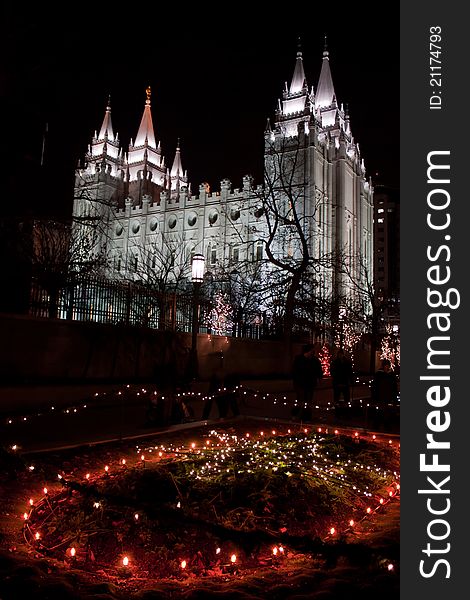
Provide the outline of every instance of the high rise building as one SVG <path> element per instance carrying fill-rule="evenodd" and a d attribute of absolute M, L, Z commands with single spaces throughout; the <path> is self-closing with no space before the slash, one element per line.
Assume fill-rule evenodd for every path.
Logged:
<path fill-rule="evenodd" d="M 400 210 L 399 191 L 395 188 L 383 185 L 377 185 L 374 189 L 374 260 L 375 288 L 378 296 L 386 307 L 386 312 L 387 321 L 399 321 L 400 278 Z"/>

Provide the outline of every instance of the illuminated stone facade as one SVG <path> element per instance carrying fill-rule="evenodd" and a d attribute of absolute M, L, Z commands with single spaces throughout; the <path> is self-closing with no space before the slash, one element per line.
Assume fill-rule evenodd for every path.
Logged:
<path fill-rule="evenodd" d="M 215 273 L 238 264 L 265 259 L 268 228 L 263 202 L 271 187 L 276 201 L 287 220 L 294 200 L 312 258 L 343 254 L 359 278 L 358 256 L 372 275 L 373 214 L 372 185 L 366 178 L 364 163 L 351 132 L 349 115 L 337 101 L 330 69 L 329 54 L 325 49 L 317 88 L 308 89 L 304 71 L 302 53 L 298 50 L 291 85 L 283 91 L 272 125 L 268 122 L 265 134 L 265 181 L 254 184 L 250 176 L 243 177 L 242 188 L 233 189 L 230 180 L 222 180 L 218 191 L 213 193 L 205 183 L 193 194 L 183 167 L 180 148 L 176 149 L 171 168 L 166 163 L 154 134 L 151 111 L 151 94 L 148 88 L 143 115 L 135 141 L 131 141 L 127 153 L 123 153 L 111 122 L 111 110 L 108 105 L 100 132 L 95 134 L 86 156 L 85 167 L 76 171 L 74 215 L 99 215 L 105 225 L 99 242 L 109 257 L 108 277 L 142 279 L 145 269 L 158 268 L 165 253 L 172 254 L 182 272 L 189 275 L 191 253 L 202 253 L 206 259 L 206 269 Z M 347 294 L 349 285 L 333 266 L 322 266 L 319 278 L 325 294 Z M 299 242 L 290 234 L 288 224 L 275 239 L 273 250 L 276 255 L 296 259 L 300 250 Z M 287 195 L 282 189 L 279 169 L 290 169 L 294 165 Z"/>

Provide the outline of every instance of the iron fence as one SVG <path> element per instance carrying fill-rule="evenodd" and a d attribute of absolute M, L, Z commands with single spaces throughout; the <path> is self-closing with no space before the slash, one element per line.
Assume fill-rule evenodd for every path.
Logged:
<path fill-rule="evenodd" d="M 135 282 L 113 281 L 97 278 L 84 278 L 61 286 L 51 286 L 47 289 L 36 280 L 32 283 L 30 302 L 30 312 L 32 316 L 119 325 L 135 326 L 163 330 L 169 330 L 192 333 L 193 295 L 191 290 L 158 292 Z M 234 323 L 230 323 L 225 331 L 217 333 L 220 335 L 257 339 L 275 339 L 278 333 L 275 328 L 269 326 L 264 322 L 250 322 L 242 318 Z M 199 333 L 215 334 L 211 329 L 209 316 L 212 309 L 211 298 L 200 298 L 199 315 Z"/>

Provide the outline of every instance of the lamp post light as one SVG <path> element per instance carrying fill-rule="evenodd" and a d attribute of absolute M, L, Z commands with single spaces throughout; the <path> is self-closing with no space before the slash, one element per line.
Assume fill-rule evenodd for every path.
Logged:
<path fill-rule="evenodd" d="M 192 259 L 192 268 L 191 277 L 193 285 L 193 305 L 192 328 L 191 359 L 191 374 L 193 379 L 197 378 L 198 372 L 197 345 L 197 336 L 199 329 L 199 295 L 200 287 L 203 281 L 204 273 L 204 266 L 205 260 L 203 254 L 195 254 Z"/>

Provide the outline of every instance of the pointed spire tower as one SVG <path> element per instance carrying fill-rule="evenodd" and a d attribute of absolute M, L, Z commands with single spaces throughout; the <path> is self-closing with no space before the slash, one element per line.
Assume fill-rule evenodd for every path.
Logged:
<path fill-rule="evenodd" d="M 289 90 L 290 95 L 296 94 L 302 91 L 306 85 L 306 79 L 303 64 L 303 60 L 300 39 L 299 37 L 298 43 L 298 47 L 295 67 L 291 83 Z"/>
<path fill-rule="evenodd" d="M 112 126 L 111 115 L 111 98 L 112 97 L 108 96 L 108 101 L 105 114 L 98 138 L 100 140 L 106 139 L 109 140 L 114 141 L 114 135 Z"/>
<path fill-rule="evenodd" d="M 282 99 L 279 102 L 279 107 L 276 113 L 275 129 L 279 129 L 288 137 L 296 136 L 298 133 L 298 126 L 301 121 L 309 121 L 311 110 L 311 95 L 308 90 L 307 82 L 304 69 L 302 51 L 299 37 L 298 42 L 296 60 L 293 74 L 289 88 L 286 84 Z M 265 134 L 271 135 L 269 131 Z"/>
<path fill-rule="evenodd" d="M 95 132 L 85 158 L 84 168 L 78 167 L 75 174 L 75 186 L 73 206 L 73 216 L 83 218 L 99 218 L 108 223 L 113 207 L 118 205 L 124 189 L 125 165 L 119 145 L 118 135 L 113 130 L 111 115 L 111 101 L 108 97 L 105 113 L 99 133 Z M 99 228 L 94 249 L 95 256 L 99 256 L 102 251 L 106 253 L 107 232 Z M 85 240 L 89 234 L 86 226 L 79 220 L 73 225 L 78 236 L 83 236 Z"/>
<path fill-rule="evenodd" d="M 329 55 L 326 34 L 323 53 L 322 65 L 319 79 L 315 96 L 315 110 L 319 117 L 322 127 L 338 127 L 337 135 L 339 135 L 340 130 L 345 128 L 345 119 L 344 112 L 338 108 L 338 105 L 335 91 L 331 72 Z"/>
<path fill-rule="evenodd" d="M 151 89 L 149 85 L 146 90 L 146 99 L 143 113 L 137 135 L 134 143 L 130 142 L 128 155 L 129 175 L 129 181 L 135 181 L 141 177 L 151 178 L 155 183 L 164 187 L 165 177 L 164 159 L 161 155 L 160 143 L 157 146 L 154 130 L 151 109 Z"/>
<path fill-rule="evenodd" d="M 336 100 L 336 96 L 333 83 L 329 61 L 329 53 L 327 45 L 327 40 L 325 34 L 325 42 L 323 56 L 322 66 L 315 99 L 315 104 L 316 108 L 321 108 L 330 107 Z"/>
<path fill-rule="evenodd" d="M 187 174 L 183 170 L 181 158 L 180 141 L 178 138 L 176 151 L 175 156 L 171 170 L 170 175 L 170 183 L 172 191 L 176 191 L 178 196 L 182 185 L 188 186 Z"/>
<path fill-rule="evenodd" d="M 122 156 L 120 151 L 118 135 L 114 133 L 112 125 L 111 112 L 111 99 L 109 95 L 107 103 L 104 118 L 99 133 L 95 132 L 86 157 L 87 166 L 86 171 L 90 173 L 94 173 L 99 169 L 108 171 L 115 176 L 122 168 Z"/>

